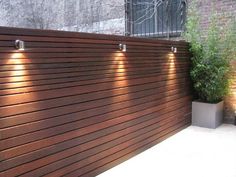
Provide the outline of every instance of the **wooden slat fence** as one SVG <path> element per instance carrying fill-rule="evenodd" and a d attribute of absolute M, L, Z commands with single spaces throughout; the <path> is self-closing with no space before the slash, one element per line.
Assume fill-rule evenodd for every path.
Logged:
<path fill-rule="evenodd" d="M 187 43 L 161 40 L 132 38 L 117 36 L 89 34 L 68 32 L 21 29 L 0 27 L 0 173 L 0 177 L 19 176 L 33 177 L 42 176 L 79 176 L 88 177 L 95 176 L 154 145 L 181 130 L 190 124 L 191 110 L 191 93 L 189 75 L 190 56 Z M 25 41 L 25 51 L 19 51 L 14 48 L 14 41 L 17 39 Z M 128 52 L 121 52 L 118 47 L 119 43 L 126 43 Z M 176 54 L 171 53 L 171 45 L 179 49 Z"/>

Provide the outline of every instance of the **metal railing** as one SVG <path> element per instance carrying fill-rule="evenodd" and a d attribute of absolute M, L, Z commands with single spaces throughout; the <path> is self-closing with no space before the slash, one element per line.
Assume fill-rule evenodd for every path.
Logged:
<path fill-rule="evenodd" d="M 126 0 L 126 34 L 131 36 L 150 37 L 175 37 L 180 36 L 183 31 L 186 15 L 186 4 L 185 0 Z"/>

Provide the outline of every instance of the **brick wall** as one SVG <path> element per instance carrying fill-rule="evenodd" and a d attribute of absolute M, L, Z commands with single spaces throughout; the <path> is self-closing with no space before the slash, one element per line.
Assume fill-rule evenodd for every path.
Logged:
<path fill-rule="evenodd" d="M 231 62 L 233 63 L 233 68 L 232 70 L 233 74 L 231 76 L 231 83 L 229 95 L 226 97 L 225 102 L 225 122 L 229 123 L 233 123 L 234 122 L 236 107 L 236 61 Z"/>
<path fill-rule="evenodd" d="M 211 15 L 214 11 L 213 12 L 213 8 L 217 14 L 218 18 L 217 23 L 218 25 L 223 27 L 223 26 L 227 25 L 228 21 L 235 17 L 236 15 L 236 1 L 234 0 L 212 0 L 214 1 L 208 0 L 198 0 L 197 2 L 197 6 L 199 10 L 201 17 L 201 24 L 200 22 L 201 28 L 205 32 L 208 27 L 211 16 Z M 189 5 L 191 5 L 190 1 L 189 0 Z"/>
<path fill-rule="evenodd" d="M 199 11 L 201 15 L 200 23 L 202 31 L 203 31 L 203 35 L 206 35 L 206 31 L 208 27 L 211 16 L 211 14 L 213 11 L 212 9 L 214 8 L 218 16 L 217 24 L 222 27 L 226 26 L 231 19 L 236 18 L 236 0 L 212 0 L 214 1 L 208 0 L 197 0 L 197 4 Z M 234 65 L 232 77 L 232 81 L 229 95 L 226 97 L 225 102 L 225 122 L 229 123 L 233 123 L 235 115 L 234 112 L 236 109 L 236 71 L 235 73 L 236 67 L 236 62 L 234 62 Z M 189 6 L 191 6 L 191 4 L 190 0 L 189 1 Z"/>

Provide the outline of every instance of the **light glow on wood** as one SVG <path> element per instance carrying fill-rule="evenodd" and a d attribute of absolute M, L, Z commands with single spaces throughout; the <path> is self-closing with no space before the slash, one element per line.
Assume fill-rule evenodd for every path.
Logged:
<path fill-rule="evenodd" d="M 124 77 L 124 80 L 126 75 L 125 61 L 125 57 L 124 53 L 120 52 L 117 54 L 116 55 L 114 59 L 114 63 L 116 68 L 115 71 L 115 76 L 118 77 Z"/>
<path fill-rule="evenodd" d="M 120 52 L 115 53 L 113 59 L 113 64 L 115 65 L 114 76 L 114 82 L 113 86 L 114 88 L 123 87 L 122 91 L 128 92 L 128 90 L 129 88 L 127 87 L 128 83 L 127 75 L 126 73 L 127 67 L 126 63 L 127 63 L 126 59 L 127 59 L 124 52 L 118 51 Z M 126 94 L 126 99 L 129 100 L 129 94 Z M 118 89 L 117 91 L 119 91 Z"/>
<path fill-rule="evenodd" d="M 168 59 L 168 65 L 169 63 L 168 68 L 168 79 L 172 79 L 172 77 L 176 75 L 176 63 L 175 65 L 176 61 L 175 54 L 173 53 L 169 53 L 167 57 Z"/>
<path fill-rule="evenodd" d="M 9 64 L 9 66 L 12 66 L 11 76 L 9 81 L 14 83 L 14 85 L 21 86 L 21 82 L 25 80 L 24 78 L 27 73 L 25 69 L 25 65 L 22 63 L 21 59 L 26 57 L 23 55 L 25 54 L 19 53 L 13 53 L 7 64 Z"/>

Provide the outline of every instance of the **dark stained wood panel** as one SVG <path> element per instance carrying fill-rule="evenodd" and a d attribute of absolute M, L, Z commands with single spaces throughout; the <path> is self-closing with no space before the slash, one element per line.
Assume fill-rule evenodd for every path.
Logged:
<path fill-rule="evenodd" d="M 103 35 L 57 31 L 24 29 L 0 27 L 0 177 L 23 176 L 27 177 L 48 176 L 77 176 L 90 177 L 95 176 L 149 148 L 190 125 L 191 115 L 191 85 L 189 76 L 190 60 L 190 54 L 188 50 L 188 43 L 184 42 L 126 37 L 122 36 Z M 24 51 L 19 51 L 14 48 L 14 43 L 16 39 L 24 40 L 26 48 Z M 121 52 L 118 48 L 119 43 L 127 43 L 127 52 Z M 178 54 L 171 53 L 171 46 L 178 47 Z"/>

